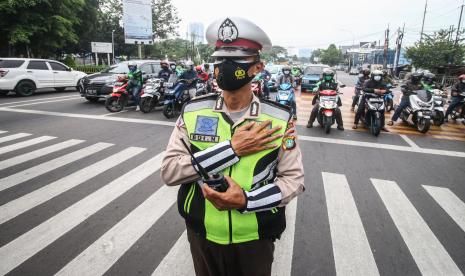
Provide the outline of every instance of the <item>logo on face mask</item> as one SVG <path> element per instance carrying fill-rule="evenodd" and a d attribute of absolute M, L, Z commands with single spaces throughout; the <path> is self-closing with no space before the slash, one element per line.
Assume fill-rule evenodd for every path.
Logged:
<path fill-rule="evenodd" d="M 235 75 L 238 80 L 243 79 L 245 77 L 246 73 L 243 69 L 239 68 L 237 68 L 236 72 L 235 70 Z"/>

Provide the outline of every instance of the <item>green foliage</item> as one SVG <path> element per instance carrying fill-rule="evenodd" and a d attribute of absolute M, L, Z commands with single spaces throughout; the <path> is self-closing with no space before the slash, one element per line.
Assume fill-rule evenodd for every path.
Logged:
<path fill-rule="evenodd" d="M 67 55 L 65 59 L 64 58 L 64 63 L 68 66 L 72 68 L 76 67 L 76 65 L 75 61 L 71 55 Z"/>
<path fill-rule="evenodd" d="M 96 66 L 94 65 L 79 65 L 81 66 L 76 66 L 72 67 L 74 70 L 83 72 L 87 74 L 96 73 L 101 71 L 107 68 L 109 66 L 103 65 Z"/>
<path fill-rule="evenodd" d="M 281 46 L 275 45 L 277 46 L 272 46 L 272 48 L 270 52 L 268 53 L 262 53 L 261 55 L 261 59 L 267 62 L 273 62 L 277 60 L 280 61 L 280 60 L 285 61 L 284 56 L 287 56 L 287 49 Z"/>
<path fill-rule="evenodd" d="M 333 44 L 331 44 L 326 50 L 322 50 L 320 55 L 321 63 L 326 64 L 332 66 L 334 66 L 338 64 L 343 60 L 341 51 Z"/>
<path fill-rule="evenodd" d="M 430 69 L 440 66 L 450 64 L 455 64 L 459 65 L 462 64 L 465 56 L 465 46 L 459 42 L 456 46 L 455 41 L 451 39 L 451 34 L 455 34 L 455 31 L 450 32 L 450 30 L 440 30 L 429 36 L 425 34 L 421 43 L 417 42 L 414 46 L 407 48 L 406 57 L 412 60 L 412 64 L 417 68 Z"/>

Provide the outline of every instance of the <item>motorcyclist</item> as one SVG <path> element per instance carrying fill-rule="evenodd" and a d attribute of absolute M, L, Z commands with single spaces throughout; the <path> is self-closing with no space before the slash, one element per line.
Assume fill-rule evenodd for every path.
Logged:
<path fill-rule="evenodd" d="M 191 89 L 191 88 L 195 87 L 197 78 L 198 78 L 197 72 L 194 69 L 194 63 L 191 61 L 187 61 L 186 64 L 186 70 L 180 75 L 179 79 L 181 80 L 185 80 L 187 82 L 181 88 L 185 90 L 185 89 L 189 89 L 189 94 L 191 98 L 192 99 L 195 95 L 195 90 Z"/>
<path fill-rule="evenodd" d="M 355 87 L 355 94 L 352 102 L 351 111 L 354 111 L 355 105 L 358 103 L 359 99 L 363 84 L 368 80 L 370 79 L 370 69 L 366 68 L 362 70 L 362 74 L 357 80 Z"/>
<path fill-rule="evenodd" d="M 383 81 L 383 72 L 379 70 L 374 70 L 371 74 L 370 79 L 365 81 L 362 87 L 363 93 L 374 93 L 380 95 L 382 95 L 388 91 L 386 85 Z M 365 110 L 365 99 L 369 95 L 363 94 L 355 116 L 354 124 L 352 128 L 357 129 L 359 121 L 361 116 Z M 384 116 L 384 110 L 382 110 L 381 121 L 381 127 L 385 132 L 386 130 L 384 125 L 385 121 Z"/>
<path fill-rule="evenodd" d="M 307 128 L 312 128 L 315 120 L 317 116 L 319 108 L 319 92 L 325 90 L 333 90 L 338 91 L 338 83 L 334 79 L 334 71 L 330 69 L 324 69 L 321 80 L 317 83 L 313 91 L 317 93 L 313 98 L 312 103 L 313 106 L 307 126 Z M 344 130 L 341 112 L 339 108 L 335 108 L 335 114 L 337 125 L 337 129 L 342 131 Z M 338 98 L 338 102 L 337 104 L 339 107 L 343 105 L 340 98 Z"/>
<path fill-rule="evenodd" d="M 195 70 L 200 81 L 205 82 L 207 82 L 209 78 L 208 73 L 204 71 L 201 65 L 199 65 L 195 67 Z"/>
<path fill-rule="evenodd" d="M 207 85 L 207 90 L 209 93 L 212 92 L 212 85 L 213 75 L 211 71 L 210 70 L 210 64 L 208 63 L 203 64 L 204 70 L 206 72 L 208 76 Z"/>
<path fill-rule="evenodd" d="M 421 82 L 422 76 L 423 78 L 423 73 L 418 71 L 415 72 L 411 74 L 409 79 L 405 84 L 401 86 L 401 89 L 402 95 L 400 103 L 394 113 L 391 119 L 388 123 L 391 127 L 394 123 L 399 117 L 403 109 L 409 106 L 409 97 L 412 93 L 414 91 L 423 89 Z"/>
<path fill-rule="evenodd" d="M 158 74 L 158 78 L 161 79 L 163 79 L 167 83 L 170 77 L 170 76 L 173 72 L 170 70 L 168 61 L 165 60 L 160 62 L 161 69 Z"/>
<path fill-rule="evenodd" d="M 297 66 L 293 66 L 291 72 L 292 76 L 296 79 L 296 82 L 300 82 L 300 78 L 303 73 L 303 72 L 301 68 Z M 295 83 L 298 85 L 301 83 Z"/>
<path fill-rule="evenodd" d="M 465 92 L 465 74 L 463 74 L 458 77 L 458 81 L 451 87 L 451 102 L 445 114 L 445 119 L 446 123 L 448 121 L 448 117 L 452 112 L 454 109 L 461 105 L 464 98 L 464 97 L 460 95 L 461 93 Z M 461 123 L 465 125 L 465 120 L 464 119 Z"/>
<path fill-rule="evenodd" d="M 269 96 L 270 90 L 268 84 L 268 83 L 271 78 L 271 73 L 267 70 L 264 68 L 262 72 L 260 74 L 260 78 L 263 79 L 263 90 L 264 96 L 267 100 L 268 99 L 271 97 Z"/>
<path fill-rule="evenodd" d="M 286 83 L 290 83 L 292 86 L 291 91 L 292 89 L 292 93 L 295 93 L 294 89 L 296 85 L 295 83 L 295 79 L 291 74 L 291 68 L 288 66 L 284 66 L 282 69 L 282 73 L 278 78 L 276 81 L 276 85 L 275 85 L 277 89 L 279 88 L 281 84 Z M 294 119 L 297 119 L 296 110 L 296 102 L 292 100 L 291 105 L 293 112 Z"/>
<path fill-rule="evenodd" d="M 132 94 L 136 107 L 136 111 L 140 111 L 139 106 L 140 95 L 139 95 L 142 88 L 143 80 L 142 72 L 137 68 L 137 63 L 130 61 L 128 64 L 128 70 L 129 68 L 128 77 L 128 85 L 127 90 Z"/>
<path fill-rule="evenodd" d="M 441 86 L 435 82 L 435 74 L 431 73 L 432 72 L 428 72 L 423 75 L 421 82 L 421 83 L 423 87 L 426 91 L 430 92 L 435 89 L 441 89 Z"/>

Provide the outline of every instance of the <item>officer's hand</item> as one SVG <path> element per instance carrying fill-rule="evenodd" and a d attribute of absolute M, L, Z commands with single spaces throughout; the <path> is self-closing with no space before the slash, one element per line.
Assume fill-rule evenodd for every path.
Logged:
<path fill-rule="evenodd" d="M 239 156 L 244 156 L 256 153 L 264 150 L 271 149 L 278 147 L 279 146 L 272 144 L 268 144 L 284 136 L 280 134 L 272 135 L 273 134 L 281 129 L 281 126 L 278 126 L 271 129 L 267 129 L 267 126 L 271 124 L 269 120 L 259 124 L 255 122 L 251 122 L 242 126 L 237 129 L 233 136 L 231 140 L 231 145 L 235 153 Z"/>
<path fill-rule="evenodd" d="M 202 185 L 202 189 L 204 197 L 210 201 L 218 210 L 222 211 L 226 210 L 243 209 L 246 204 L 246 198 L 242 189 L 242 188 L 229 177 L 228 176 L 224 176 L 229 185 L 229 187 L 226 192 L 221 193 L 216 191 L 211 188 L 206 184 Z"/>

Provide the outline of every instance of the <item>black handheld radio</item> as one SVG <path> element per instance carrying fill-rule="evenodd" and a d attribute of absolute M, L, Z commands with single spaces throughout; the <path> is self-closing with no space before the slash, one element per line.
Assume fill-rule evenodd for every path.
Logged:
<path fill-rule="evenodd" d="M 223 175 L 217 173 L 210 175 L 206 172 L 204 168 L 200 165 L 190 150 L 189 147 L 183 139 L 181 137 L 181 140 L 183 144 L 191 156 L 198 169 L 198 173 L 202 178 L 203 182 L 205 183 L 211 188 L 216 191 L 220 192 L 224 192 L 228 189 L 229 185 Z"/>

